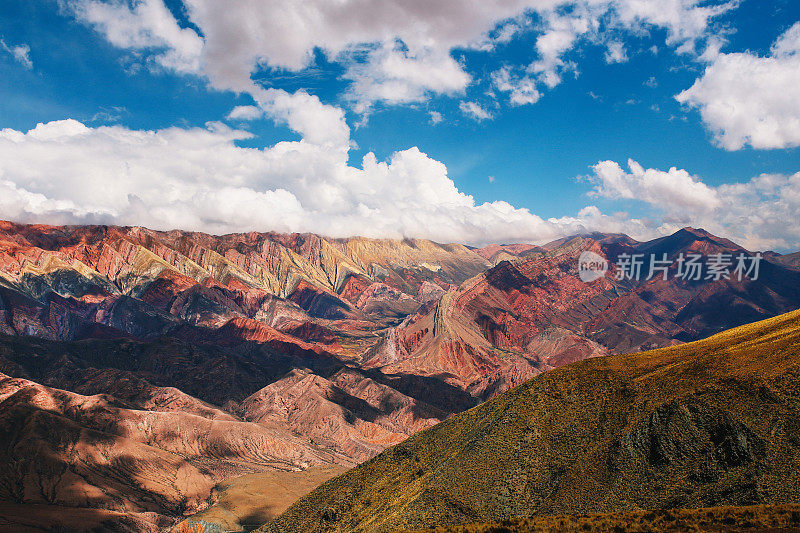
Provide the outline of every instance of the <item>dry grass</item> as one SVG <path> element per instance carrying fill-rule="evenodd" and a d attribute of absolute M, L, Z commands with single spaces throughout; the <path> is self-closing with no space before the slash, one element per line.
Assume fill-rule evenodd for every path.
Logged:
<path fill-rule="evenodd" d="M 800 530 L 800 504 L 768 505 L 646 511 L 631 511 L 616 513 L 547 516 L 522 519 L 514 519 L 492 524 L 475 524 L 419 530 L 412 533 L 565 533 L 591 531 L 627 532 L 735 532 L 787 532 Z"/>
<path fill-rule="evenodd" d="M 273 471 L 246 475 L 224 481 L 217 486 L 218 494 L 217 503 L 208 509 L 191 517 L 192 522 L 202 520 L 206 522 L 220 525 L 223 531 L 249 531 L 281 514 L 292 504 L 325 481 L 344 472 L 346 468 L 336 465 L 331 466 L 313 467 L 297 472 Z"/>
<path fill-rule="evenodd" d="M 271 532 L 318 531 L 384 531 L 498 521 L 521 516 L 602 513 L 646 509 L 695 508 L 800 502 L 800 311 L 725 332 L 695 343 L 641 353 L 586 360 L 544 374 L 485 403 L 418 434 L 369 461 L 318 488 L 264 528 Z"/>

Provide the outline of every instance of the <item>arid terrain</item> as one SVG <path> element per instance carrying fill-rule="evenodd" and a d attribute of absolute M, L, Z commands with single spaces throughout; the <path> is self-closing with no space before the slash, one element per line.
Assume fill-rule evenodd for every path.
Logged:
<path fill-rule="evenodd" d="M 589 359 L 549 371 L 474 408 L 423 431 L 311 492 L 262 530 L 266 532 L 387 531 L 499 521 L 517 517 L 591 514 L 639 510 L 796 503 L 800 497 L 800 429 L 796 415 L 800 406 L 800 310 L 728 331 L 690 344 L 633 354 Z"/>
<path fill-rule="evenodd" d="M 219 492 L 217 503 L 205 510 L 192 516 L 191 521 L 202 521 L 220 525 L 223 529 L 235 531 L 241 528 L 248 530 L 254 529 L 276 517 L 303 496 L 326 481 L 345 472 L 346 468 L 336 465 L 331 466 L 312 467 L 299 471 L 270 471 L 245 475 L 227 480 L 216 487 Z"/>
<path fill-rule="evenodd" d="M 322 481 L 542 373 L 586 359 L 677 345 L 800 307 L 800 276 L 792 257 L 766 253 L 757 279 L 614 279 L 622 254 L 745 254 L 749 259 L 753 253 L 701 230 L 688 228 L 656 241 L 638 242 L 623 235 L 591 234 L 562 239 L 542 246 L 492 244 L 480 249 L 423 240 L 330 239 L 310 234 L 247 233 L 220 236 L 180 231 L 158 232 L 139 227 L 23 225 L 2 221 L 0 230 L 0 421 L 8 438 L 0 449 L 0 528 L 46 527 L 70 522 L 157 532 L 189 516 L 204 517 L 234 529 L 270 519 Z M 578 256 L 588 249 L 609 261 L 609 276 L 587 284 L 578 278 Z"/>
<path fill-rule="evenodd" d="M 414 533 L 549 533 L 595 531 L 618 531 L 642 533 L 655 531 L 664 532 L 706 532 L 725 533 L 748 532 L 784 532 L 795 531 L 800 528 L 800 505 L 796 504 L 780 505 L 732 506 L 695 509 L 675 509 L 648 511 L 626 511 L 614 513 L 558 515 L 521 519 L 512 519 L 492 524 L 473 524 L 461 526 L 446 526 L 422 530 Z"/>

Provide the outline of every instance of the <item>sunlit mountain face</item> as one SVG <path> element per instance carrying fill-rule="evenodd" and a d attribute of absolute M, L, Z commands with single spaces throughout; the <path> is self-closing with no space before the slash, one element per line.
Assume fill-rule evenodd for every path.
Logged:
<path fill-rule="evenodd" d="M 24 225 L 7 222 L 2 225 L 0 277 L 0 369 L 5 379 L 1 414 L 12 441 L 6 461 L 8 513 L 18 513 L 28 505 L 56 506 L 32 524 L 56 523 L 54 516 L 72 512 L 88 525 L 110 521 L 155 530 L 186 515 L 217 516 L 217 483 L 235 480 L 272 492 L 275 483 L 292 485 L 292 496 L 270 512 L 258 504 L 265 522 L 322 481 L 541 373 L 581 360 L 676 345 L 800 307 L 800 272 L 790 265 L 792 256 L 754 252 L 700 229 L 685 228 L 668 237 L 642 243 L 622 234 L 585 234 L 538 245 L 492 245 L 480 249 L 425 240 L 334 239 L 311 234 L 248 233 L 219 236 L 194 232 L 159 232 L 141 227 Z M 586 279 L 587 253 L 603 268 L 597 279 Z M 55 488 L 48 495 L 26 492 L 24 487 L 46 482 Z M 86 501 L 83 489 L 97 494 Z M 696 259 L 701 269 L 686 267 Z"/>
<path fill-rule="evenodd" d="M 793 326 L 800 298 L 800 5 L 791 0 L 491 0 L 486 2 L 122 0 L 5 0 L 0 7 L 0 427 L 0 529 L 19 531 L 381 531 L 443 527 L 564 529 L 727 530 L 800 527 L 791 411 L 797 349 Z"/>

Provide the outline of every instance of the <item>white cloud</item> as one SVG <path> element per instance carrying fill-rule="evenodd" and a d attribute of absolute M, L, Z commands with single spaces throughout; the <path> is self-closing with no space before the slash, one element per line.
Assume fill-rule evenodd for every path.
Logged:
<path fill-rule="evenodd" d="M 642 32 L 651 27 L 665 28 L 669 43 L 684 50 L 694 49 L 696 41 L 706 37 L 711 20 L 734 5 L 704 6 L 701 0 L 493 0 L 478 2 L 397 2 L 393 0 L 357 0 L 345 2 L 318 0 L 287 2 L 280 0 L 241 0 L 234 3 L 214 0 L 183 0 L 187 16 L 202 34 L 180 26 L 161 0 L 62 0 L 80 20 L 97 29 L 116 46 L 138 52 L 148 51 L 156 64 L 180 72 L 193 73 L 206 77 L 213 88 L 249 93 L 254 89 L 251 74 L 258 69 L 300 71 L 312 65 L 316 51 L 321 51 L 329 61 L 343 64 L 346 78 L 352 82 L 346 93 L 356 110 L 365 114 L 376 101 L 394 105 L 423 101 L 434 95 L 462 95 L 473 78 L 453 56 L 454 50 L 468 48 L 487 51 L 531 29 L 541 32 L 535 45 L 538 58 L 527 66 L 528 77 L 519 78 L 519 91 L 510 93 L 510 102 L 515 105 L 535 102 L 538 92 L 534 80 L 549 88 L 559 84 L 564 73 L 577 70 L 575 64 L 563 58 L 583 39 L 608 46 L 608 61 L 623 61 L 627 55 L 620 42 L 603 35 L 605 27 L 616 36 L 621 32 Z M 529 25 L 531 12 L 540 14 L 541 25 Z"/>
<path fill-rule="evenodd" d="M 72 119 L 41 124 L 28 132 L 0 129 L 0 208 L 4 217 L 20 221 L 62 223 L 107 223 L 206 231 L 217 233 L 241 231 L 308 231 L 332 236 L 425 237 L 440 241 L 482 244 L 489 242 L 543 242 L 571 234 L 590 231 L 623 232 L 641 240 L 663 235 L 691 223 L 755 249 L 799 247 L 800 228 L 786 222 L 800 219 L 800 175 L 762 175 L 746 183 L 710 187 L 684 170 L 646 170 L 631 160 L 628 173 L 615 162 L 603 161 L 594 166 L 595 196 L 643 201 L 664 215 L 650 219 L 633 219 L 625 213 L 604 214 L 595 206 L 587 206 L 575 215 L 546 219 L 503 201 L 476 203 L 473 197 L 460 191 L 448 176 L 446 166 L 414 148 L 395 153 L 384 163 L 368 152 L 358 166 L 348 164 L 348 152 L 336 144 L 315 144 L 307 141 L 281 142 L 263 149 L 237 147 L 235 141 L 251 135 L 215 122 L 204 128 L 172 128 L 156 131 L 133 130 L 120 126 L 89 127 Z"/>
<path fill-rule="evenodd" d="M 472 78 L 449 54 L 427 48 L 417 53 L 412 53 L 402 48 L 398 43 L 383 45 L 369 52 L 367 59 L 362 63 L 352 62 L 345 77 L 353 82 L 349 90 L 349 96 L 355 103 L 356 112 L 366 112 L 374 102 L 382 102 L 390 104 L 402 104 L 426 100 L 430 94 L 444 94 L 451 95 L 463 93 Z"/>
<path fill-rule="evenodd" d="M 431 125 L 436 125 L 442 122 L 443 121 L 443 117 L 441 113 L 433 110 L 429 112 L 430 120 Z"/>
<path fill-rule="evenodd" d="M 667 44 L 678 46 L 680 51 L 688 52 L 693 50 L 696 41 L 706 36 L 707 30 L 713 19 L 737 7 L 740 0 L 734 0 L 718 4 L 696 0 L 618 0 L 615 6 L 621 24 L 631 29 L 653 26 L 667 29 Z"/>
<path fill-rule="evenodd" d="M 800 227 L 790 221 L 800 220 L 800 172 L 791 175 L 771 174 L 763 174 L 741 184 L 726 184 L 717 188 L 724 202 L 723 206 L 714 213 L 719 217 L 718 221 L 709 221 L 709 226 L 723 228 L 730 237 L 751 248 L 796 250 L 800 243 Z"/>
<path fill-rule="evenodd" d="M 26 69 L 30 70 L 34 67 L 32 61 L 30 58 L 30 48 L 27 44 L 13 45 L 9 45 L 0 37 L 0 51 L 4 51 L 9 54 L 18 62 L 23 65 Z"/>
<path fill-rule="evenodd" d="M 486 110 L 477 103 L 472 101 L 463 101 L 459 103 L 459 108 L 464 115 L 476 121 L 480 121 L 492 118 L 492 114 Z"/>
<path fill-rule="evenodd" d="M 676 96 L 677 101 L 698 109 L 704 122 L 713 133 L 718 144 L 728 150 L 737 150 L 748 144 L 755 148 L 767 149 L 800 146 L 800 99 L 797 94 L 800 83 L 800 22 L 793 26 L 774 43 L 769 56 L 762 57 L 749 53 L 711 54 L 710 63 L 703 74 L 691 87 Z"/>
<path fill-rule="evenodd" d="M 354 83 L 351 93 L 363 108 L 373 100 L 401 103 L 420 100 L 426 92 L 449 94 L 460 91 L 469 81 L 469 76 L 449 54 L 454 47 L 475 46 L 486 41 L 488 32 L 500 22 L 519 14 L 529 5 L 553 6 L 558 0 L 505 0 L 498 2 L 443 3 L 439 2 L 399 2 L 388 0 L 333 2 L 314 0 L 291 2 L 276 0 L 246 0 L 234 3 L 221 3 L 215 0 L 185 0 L 189 18 L 202 29 L 206 42 L 203 53 L 204 70 L 216 87 L 231 88 L 247 86 L 252 71 L 260 65 L 298 72 L 311 64 L 315 48 L 321 50 L 329 60 L 344 62 Z M 356 64 L 354 58 L 365 55 L 357 53 L 366 47 L 366 63 Z"/>
<path fill-rule="evenodd" d="M 263 117 L 264 113 L 264 110 L 256 106 L 248 105 L 242 106 L 235 106 L 227 116 L 227 119 L 232 120 L 248 121 L 257 119 Z"/>
<path fill-rule="evenodd" d="M 623 43 L 618 41 L 613 41 L 608 43 L 607 49 L 604 55 L 606 62 L 610 64 L 615 63 L 623 63 L 628 60 L 627 53 Z"/>
<path fill-rule="evenodd" d="M 509 93 L 509 102 L 516 106 L 536 103 L 540 99 L 541 95 L 537 88 L 534 80 L 526 76 L 518 77 L 511 74 L 509 67 L 504 67 L 491 74 L 492 83 L 499 91 Z"/>
<path fill-rule="evenodd" d="M 204 128 L 139 131 L 117 126 L 91 128 L 71 119 L 41 124 L 26 133 L 10 129 L 0 130 L 0 205 L 5 217 L 23 221 L 90 222 L 144 225 L 160 229 L 175 228 L 221 232 L 261 230 L 308 231 L 335 236 L 363 235 L 379 237 L 421 236 L 443 241 L 482 243 L 494 240 L 546 240 L 581 230 L 580 220 L 546 221 L 524 209 L 500 201 L 477 204 L 472 197 L 458 190 L 447 174 L 446 166 L 414 148 L 396 153 L 386 162 L 379 161 L 369 152 L 357 167 L 348 164 L 348 154 L 337 146 L 314 144 L 307 141 L 284 142 L 262 149 L 236 147 L 235 141 L 250 135 L 215 122 Z"/>
<path fill-rule="evenodd" d="M 314 144 L 323 144 L 337 147 L 346 151 L 350 146 L 350 129 L 346 122 L 344 111 L 340 108 L 322 103 L 317 96 L 311 95 L 302 90 L 290 93 L 280 89 L 264 89 L 254 86 L 251 90 L 252 96 L 267 115 L 297 132 L 307 141 Z"/>
<path fill-rule="evenodd" d="M 611 161 L 602 161 L 593 166 L 594 174 L 592 180 L 595 184 L 594 195 L 615 199 L 634 199 L 653 204 L 675 216 L 684 215 L 686 223 L 690 223 L 697 215 L 719 207 L 720 202 L 716 192 L 686 171 L 672 167 L 667 172 L 654 169 L 644 169 L 638 162 L 628 159 L 629 173 L 625 172 L 618 163 Z"/>
<path fill-rule="evenodd" d="M 655 232 L 667 234 L 687 225 L 700 226 L 715 234 L 729 238 L 751 249 L 791 249 L 800 246 L 800 227 L 787 221 L 800 220 L 800 172 L 793 175 L 766 174 L 755 177 L 748 182 L 711 187 L 686 171 L 674 168 L 667 170 L 645 169 L 635 161 L 629 160 L 630 172 L 625 172 L 617 162 L 602 161 L 593 166 L 594 174 L 590 179 L 596 185 L 592 195 L 615 199 L 625 199 L 643 202 L 662 214 Z M 585 211 L 582 216 L 587 223 L 592 219 Z M 612 224 L 607 220 L 606 227 Z"/>
<path fill-rule="evenodd" d="M 623 233 L 639 240 L 647 240 L 667 234 L 664 226 L 659 226 L 650 221 L 632 218 L 626 212 L 618 212 L 611 215 L 604 214 L 597 206 L 589 205 L 580 210 L 576 216 L 565 216 L 558 218 L 549 218 L 548 222 L 564 228 L 579 228 L 564 234 L 569 235 L 598 231 L 608 233 Z"/>
<path fill-rule="evenodd" d="M 278 89 L 266 89 L 253 85 L 250 92 L 258 105 L 235 106 L 225 118 L 235 121 L 248 121 L 257 119 L 267 115 L 277 122 L 285 125 L 301 135 L 304 140 L 313 144 L 325 145 L 346 151 L 351 148 L 350 129 L 346 122 L 344 111 L 339 107 L 323 104 L 317 97 L 302 90 L 291 93 Z"/>
<path fill-rule="evenodd" d="M 575 70 L 576 65 L 570 62 L 566 62 L 561 58 L 575 46 L 581 36 L 586 34 L 599 25 L 598 18 L 601 12 L 605 10 L 605 5 L 595 10 L 590 10 L 587 5 L 578 4 L 577 9 L 569 14 L 561 14 L 554 11 L 546 13 L 543 17 L 545 21 L 543 31 L 536 41 L 536 48 L 539 58 L 527 67 L 528 72 L 537 76 L 548 88 L 552 88 L 561 83 L 563 72 Z"/>
<path fill-rule="evenodd" d="M 605 57 L 608 64 L 627 61 L 627 52 L 617 37 L 621 32 L 639 34 L 654 28 L 666 29 L 668 45 L 676 47 L 680 53 L 693 52 L 698 41 L 713 37 L 709 30 L 714 18 L 736 7 L 739 3 L 735 1 L 714 5 L 707 5 L 701 0 L 582 0 L 559 3 L 559 7 L 569 6 L 569 9 L 541 9 L 542 21 L 540 29 L 541 33 L 536 42 L 536 48 L 539 58 L 527 65 L 528 72 L 535 75 L 548 89 L 560 84 L 565 73 L 576 71 L 578 65 L 563 58 L 580 43 L 586 41 L 597 45 L 605 44 L 607 48 Z"/>
<path fill-rule="evenodd" d="M 785 32 L 785 33 L 780 36 L 772 46 L 772 55 L 779 57 L 788 57 L 800 53 L 800 23 L 796 23 Z"/>
<path fill-rule="evenodd" d="M 180 27 L 162 0 L 138 0 L 130 4 L 125 0 L 113 0 L 109 2 L 98 0 L 65 0 L 65 4 L 74 14 L 77 19 L 93 27 L 105 36 L 108 41 L 119 48 L 135 50 L 151 50 L 155 52 L 154 58 L 156 63 L 162 67 L 179 72 L 199 74 L 201 69 L 200 58 L 203 47 L 203 40 L 194 30 Z"/>

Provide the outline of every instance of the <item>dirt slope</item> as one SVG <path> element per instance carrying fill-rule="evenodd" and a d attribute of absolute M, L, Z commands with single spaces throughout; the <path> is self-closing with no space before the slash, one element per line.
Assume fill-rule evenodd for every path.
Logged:
<path fill-rule="evenodd" d="M 232 417 L 218 418 L 214 410 L 207 411 L 209 418 L 181 411 L 148 411 L 128 408 L 113 397 L 106 395 L 86 396 L 48 387 L 29 381 L 0 374 L 0 432 L 4 436 L 0 445 L 0 501 L 68 507 L 98 508 L 121 513 L 154 513 L 166 516 L 175 516 L 204 509 L 213 498 L 213 489 L 217 482 L 234 475 L 275 470 L 300 470 L 312 465 L 351 464 L 348 459 L 318 448 L 307 440 L 285 431 L 237 420 Z"/>
<path fill-rule="evenodd" d="M 420 433 L 310 493 L 262 530 L 273 532 L 308 531 L 384 531 L 501 520 L 521 516 L 620 511 L 634 509 L 685 508 L 794 502 L 800 500 L 800 423 L 796 420 L 800 402 L 800 315 L 798 311 L 724 332 L 694 343 L 636 354 L 590 359 L 547 372 L 491 400 Z"/>

